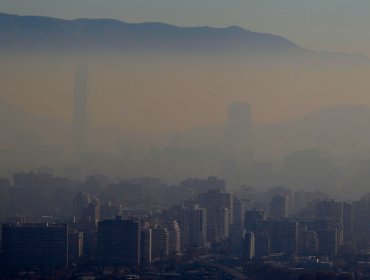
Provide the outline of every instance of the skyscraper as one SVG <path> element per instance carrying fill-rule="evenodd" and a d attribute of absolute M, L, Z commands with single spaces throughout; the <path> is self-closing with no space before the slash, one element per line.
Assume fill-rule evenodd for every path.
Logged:
<path fill-rule="evenodd" d="M 243 234 L 242 245 L 242 253 L 244 260 L 249 261 L 247 260 L 252 260 L 255 256 L 255 237 L 253 232 L 246 232 L 246 230 Z"/>
<path fill-rule="evenodd" d="M 82 192 L 81 192 L 77 194 L 76 194 L 73 199 L 73 214 L 76 221 L 77 222 L 81 222 L 83 218 L 83 214 L 84 210 L 88 205 L 90 202 L 90 198 L 86 193 Z"/>
<path fill-rule="evenodd" d="M 228 120 L 225 137 L 226 141 L 227 148 L 234 152 L 242 152 L 246 151 L 250 149 L 251 139 L 251 109 L 248 103 L 241 102 L 236 102 L 230 104 L 228 112 Z"/>
<path fill-rule="evenodd" d="M 78 153 L 82 153 L 86 148 L 87 119 L 87 109 L 88 87 L 88 76 L 87 69 L 85 65 L 79 65 L 76 70 L 74 90 L 74 100 L 73 123 L 73 136 L 75 152 Z"/>

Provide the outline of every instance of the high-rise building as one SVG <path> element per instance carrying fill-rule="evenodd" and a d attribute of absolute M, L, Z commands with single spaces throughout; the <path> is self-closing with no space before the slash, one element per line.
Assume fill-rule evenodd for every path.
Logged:
<path fill-rule="evenodd" d="M 3 224 L 2 229 L 2 236 L 3 252 L 5 260 L 8 266 L 13 267 L 31 267 L 36 266 L 48 268 L 59 267 L 68 267 L 68 226 L 64 224 Z"/>
<path fill-rule="evenodd" d="M 146 264 L 148 264 L 152 262 L 152 229 L 148 228 L 144 229 L 143 229 L 141 233 L 141 263 Z"/>
<path fill-rule="evenodd" d="M 175 220 L 173 220 L 166 224 L 166 226 L 169 234 L 169 254 L 172 255 L 177 255 L 181 253 L 181 231 L 178 222 Z"/>
<path fill-rule="evenodd" d="M 243 233 L 242 246 L 242 253 L 244 260 L 252 260 L 255 256 L 255 237 L 253 232 L 245 232 Z"/>
<path fill-rule="evenodd" d="M 340 246 L 343 245 L 343 228 L 341 223 L 339 220 L 331 218 L 325 218 L 323 219 L 316 219 L 311 226 L 310 230 L 315 230 L 317 234 L 318 238 L 319 248 L 318 247 L 319 254 L 327 256 L 332 257 L 336 255 Z"/>
<path fill-rule="evenodd" d="M 260 258 L 264 257 L 269 256 L 270 252 L 270 241 L 269 236 L 265 233 L 256 233 L 255 236 L 255 256 L 256 258 Z"/>
<path fill-rule="evenodd" d="M 234 102 L 229 105 L 228 116 L 228 120 L 225 137 L 227 148 L 231 151 L 235 153 L 244 152 L 251 148 L 251 110 L 250 106 L 246 103 L 240 102 Z"/>
<path fill-rule="evenodd" d="M 86 150 L 87 118 L 87 109 L 88 87 L 88 78 L 87 69 L 85 65 L 79 65 L 76 70 L 75 80 L 74 97 L 73 125 L 73 138 L 75 146 L 75 153 L 81 153 Z"/>
<path fill-rule="evenodd" d="M 304 231 L 299 232 L 298 251 L 299 254 L 304 255 L 316 255 L 318 251 L 318 240 L 317 233 L 314 231 L 302 230 Z"/>
<path fill-rule="evenodd" d="M 298 222 L 293 220 L 281 220 L 276 223 L 276 229 L 272 235 L 273 242 L 274 241 L 276 241 L 274 245 L 274 248 L 279 250 L 280 252 L 284 252 L 292 254 L 296 254 L 297 253 L 298 245 Z"/>
<path fill-rule="evenodd" d="M 206 192 L 210 190 L 218 190 L 224 192 L 226 191 L 226 185 L 225 181 L 216 177 L 208 177 L 207 179 L 203 179 L 189 178 L 184 180 L 180 182 L 179 186 L 182 190 L 187 191 L 193 194 L 197 194 Z"/>
<path fill-rule="evenodd" d="M 316 212 L 317 218 L 328 218 L 336 220 L 340 222 L 343 228 L 343 240 L 347 240 L 350 239 L 353 233 L 353 207 L 351 203 L 343 202 L 344 201 L 337 202 L 333 200 L 327 200 L 317 203 Z"/>
<path fill-rule="evenodd" d="M 266 216 L 264 210 L 254 208 L 256 209 L 248 210 L 246 211 L 244 217 L 244 226 L 246 231 L 254 231 L 252 232 L 258 231 L 259 226 L 262 222 L 262 221 L 266 220 Z"/>
<path fill-rule="evenodd" d="M 84 252 L 83 253 L 84 236 L 83 232 L 76 230 L 69 230 L 68 235 L 68 249 L 69 259 L 72 260 L 76 260 L 81 257 L 82 257 Z"/>
<path fill-rule="evenodd" d="M 248 200 L 244 199 L 236 198 L 238 197 L 233 196 L 233 224 L 235 227 L 233 228 L 239 228 L 237 227 L 243 228 L 244 222 L 244 217 L 245 213 L 248 208 L 249 204 L 250 204 Z"/>
<path fill-rule="evenodd" d="M 169 255 L 169 233 L 167 229 L 168 228 L 163 228 L 157 227 L 152 229 L 152 257 L 155 261 L 156 260 L 167 258 L 165 257 Z"/>
<path fill-rule="evenodd" d="M 84 208 L 83 209 L 83 219 L 82 219 L 85 225 L 90 225 L 95 226 L 100 220 L 100 203 L 99 199 L 95 198 Z"/>
<path fill-rule="evenodd" d="M 289 216 L 289 198 L 287 194 L 280 194 L 272 196 L 270 204 L 270 217 L 273 218 L 288 218 Z"/>
<path fill-rule="evenodd" d="M 84 210 L 88 205 L 90 202 L 90 198 L 86 193 L 82 192 L 76 194 L 73 199 L 73 214 L 76 222 L 80 222 L 83 220 L 83 216 Z"/>
<path fill-rule="evenodd" d="M 104 260 L 114 260 L 125 265 L 136 266 L 140 264 L 141 256 L 141 222 L 133 220 L 125 220 L 121 217 L 115 217 L 117 219 L 105 220 L 98 223 L 98 248 L 99 256 Z"/>
<path fill-rule="evenodd" d="M 207 242 L 216 242 L 224 240 L 229 237 L 229 230 L 233 220 L 233 216 L 232 212 L 233 208 L 232 201 L 232 197 L 229 193 L 225 193 L 218 190 L 209 190 L 208 192 L 199 194 L 198 196 L 198 200 L 200 207 L 207 209 Z"/>
<path fill-rule="evenodd" d="M 331 258 L 337 255 L 338 249 L 338 234 L 337 229 L 323 229 L 317 231 L 317 235 L 319 240 L 318 247 L 318 251 L 320 255 L 327 256 Z"/>
<path fill-rule="evenodd" d="M 270 200 L 270 212 L 269 210 L 270 215 L 269 216 L 273 218 L 284 218 L 288 217 L 292 214 L 294 206 L 294 194 L 291 190 L 281 186 L 277 186 L 270 189 L 269 188 L 268 195 Z"/>
<path fill-rule="evenodd" d="M 353 229 L 356 234 L 357 237 L 362 238 L 368 238 L 370 235 L 370 222 L 369 224 L 370 218 L 370 195 L 366 195 L 359 200 L 353 202 Z"/>
<path fill-rule="evenodd" d="M 181 247 L 184 251 L 190 247 L 205 247 L 207 242 L 207 222 L 206 209 L 200 208 L 198 204 L 190 204 L 185 206 L 180 210 L 179 217 L 179 222 L 181 233 Z"/>
<path fill-rule="evenodd" d="M 294 220 L 284 219 L 272 219 L 261 222 L 258 228 L 258 232 L 266 233 L 269 237 L 271 244 L 271 251 L 275 253 L 283 252 L 288 253 L 293 255 L 297 252 L 298 246 L 298 222 Z"/>

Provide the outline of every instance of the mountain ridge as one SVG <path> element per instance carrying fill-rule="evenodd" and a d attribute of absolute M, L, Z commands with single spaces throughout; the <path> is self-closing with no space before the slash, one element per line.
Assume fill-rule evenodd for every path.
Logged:
<path fill-rule="evenodd" d="M 198 50 L 219 50 L 226 49 L 246 51 L 291 51 L 300 52 L 305 50 L 287 39 L 277 35 L 254 32 L 234 25 L 220 28 L 206 26 L 182 27 L 165 23 L 157 22 L 129 23 L 115 19 L 92 19 L 82 18 L 70 20 L 43 16 L 23 16 L 0 13 L 0 48 L 39 49 L 124 49 L 149 49 Z"/>

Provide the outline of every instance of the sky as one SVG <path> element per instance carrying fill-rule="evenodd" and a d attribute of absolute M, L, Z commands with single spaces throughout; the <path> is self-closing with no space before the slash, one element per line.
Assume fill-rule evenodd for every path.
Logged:
<path fill-rule="evenodd" d="M 283 36 L 308 49 L 320 51 L 330 51 L 352 53 L 363 53 L 370 56 L 370 19 L 369 15 L 370 7 L 370 1 L 366 0 L 103 0 L 0 0 L 0 12 L 10 13 L 22 15 L 40 15 L 70 19 L 83 17 L 90 18 L 113 18 L 129 22 L 137 22 L 156 21 L 183 26 L 207 26 L 222 27 L 232 25 L 237 25 L 253 31 L 271 33 Z"/>

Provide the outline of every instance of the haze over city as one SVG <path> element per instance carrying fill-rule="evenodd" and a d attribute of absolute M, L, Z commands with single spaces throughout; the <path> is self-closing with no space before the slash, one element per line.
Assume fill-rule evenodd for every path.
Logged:
<path fill-rule="evenodd" d="M 367 13 L 370 3 L 363 1 L 326 0 L 232 1 L 125 0 L 87 1 L 4 0 L 0 3 L 0 219 L 3 224 L 2 259 L 10 268 L 3 276 L 12 277 L 24 269 L 28 279 L 35 272 L 40 277 L 54 276 L 54 266 L 43 255 L 59 253 L 60 278 L 81 279 L 94 269 L 94 277 L 103 276 L 107 267 L 115 267 L 111 279 L 188 279 L 195 270 L 194 279 L 273 279 L 263 275 L 263 270 L 281 270 L 282 279 L 321 279 L 320 273 L 328 273 L 337 279 L 367 279 L 370 206 L 369 194 L 370 176 L 370 20 Z M 70 240 L 62 246 L 42 236 L 33 243 L 27 239 L 33 227 L 42 232 L 54 231 Z M 35 251 L 35 261 L 18 248 L 29 248 L 47 244 L 45 251 Z M 314 278 L 304 278 L 307 271 Z"/>

